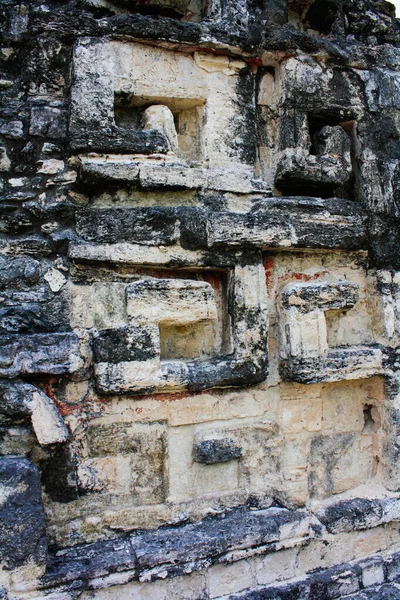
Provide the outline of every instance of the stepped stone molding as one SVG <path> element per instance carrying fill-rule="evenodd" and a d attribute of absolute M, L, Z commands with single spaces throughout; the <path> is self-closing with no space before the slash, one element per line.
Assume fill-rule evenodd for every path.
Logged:
<path fill-rule="evenodd" d="M 363 378 L 381 373 L 383 366 L 382 351 L 378 348 L 344 348 L 328 349 L 325 311 L 351 308 L 358 302 L 358 286 L 347 281 L 290 284 L 280 292 L 280 320 L 281 358 L 280 371 L 283 378 L 305 383 Z"/>

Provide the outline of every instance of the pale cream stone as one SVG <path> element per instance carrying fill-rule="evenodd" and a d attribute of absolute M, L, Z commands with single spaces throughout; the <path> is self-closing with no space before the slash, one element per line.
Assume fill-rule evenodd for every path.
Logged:
<path fill-rule="evenodd" d="M 216 319 L 217 313 L 214 291 L 209 283 L 196 281 L 175 279 L 177 280 L 155 280 L 153 287 L 149 281 L 147 286 L 143 287 L 142 282 L 130 284 L 127 289 L 127 316 L 135 321 L 142 322 L 184 325 L 199 321 Z"/>
<path fill-rule="evenodd" d="M 54 292 L 60 291 L 67 281 L 66 277 L 58 270 L 53 268 L 47 271 L 44 275 L 44 279 L 48 282 L 50 289 Z"/>
<path fill-rule="evenodd" d="M 201 394 L 196 396 L 172 400 L 168 402 L 168 418 L 171 426 L 184 425 L 195 423 L 199 423 L 222 419 L 246 418 L 252 416 L 258 416 L 263 414 L 264 410 L 262 405 L 250 392 L 228 392 Z"/>
<path fill-rule="evenodd" d="M 69 436 L 68 430 L 58 410 L 50 398 L 43 393 L 37 392 L 33 392 L 31 401 L 29 403 L 31 414 L 31 420 L 34 431 L 39 443 L 42 445 L 65 442 Z"/>
<path fill-rule="evenodd" d="M 43 174 L 55 174 L 59 173 L 63 171 L 65 167 L 64 161 L 55 159 L 43 160 L 40 167 L 37 172 Z"/>
<path fill-rule="evenodd" d="M 288 550 L 282 550 L 278 552 L 269 554 L 258 563 L 255 568 L 257 584 L 262 585 L 272 584 L 273 582 L 288 579 L 295 577 L 297 556 L 299 551 L 296 547 Z"/>
<path fill-rule="evenodd" d="M 349 382 L 345 384 L 340 383 L 323 386 L 322 391 L 323 420 L 324 426 L 324 430 L 343 431 L 352 431 L 361 432 L 364 426 L 363 408 L 364 409 L 362 390 L 358 384 Z M 367 404 L 367 397 L 365 401 Z"/>
<path fill-rule="evenodd" d="M 244 560 L 232 564 L 216 565 L 209 568 L 207 573 L 209 582 L 210 598 L 214 598 L 225 595 L 238 593 L 248 588 L 254 587 L 256 583 L 251 562 Z"/>
<path fill-rule="evenodd" d="M 192 467 L 192 478 L 193 494 L 196 496 L 212 493 L 230 491 L 237 489 L 239 485 L 239 467 L 237 459 L 225 463 L 209 465 L 194 463 Z"/>
<path fill-rule="evenodd" d="M 93 307 L 94 303 L 93 292 L 93 287 L 89 285 L 76 285 L 69 282 L 67 285 L 67 291 L 69 299 L 70 309 L 70 324 L 73 329 L 91 329 L 94 325 L 94 312 Z"/>
<path fill-rule="evenodd" d="M 160 131 L 165 135 L 168 140 L 171 151 L 175 153 L 179 150 L 178 143 L 178 139 L 174 121 L 174 117 L 170 109 L 167 106 L 160 104 L 149 106 L 142 115 L 142 123 L 143 129 L 152 129 Z"/>
<path fill-rule="evenodd" d="M 94 319 L 94 326 L 98 329 L 120 328 L 127 324 L 126 304 L 125 295 L 126 285 L 122 283 L 107 282 L 103 283 L 97 282 L 92 286 Z"/>
<path fill-rule="evenodd" d="M 322 426 L 322 402 L 320 397 L 314 397 L 311 394 L 311 397 L 299 398 L 288 400 L 281 400 L 279 408 L 278 422 L 281 424 L 283 432 L 290 434 L 298 433 L 302 431 L 306 431 L 311 432 L 320 431 Z"/>

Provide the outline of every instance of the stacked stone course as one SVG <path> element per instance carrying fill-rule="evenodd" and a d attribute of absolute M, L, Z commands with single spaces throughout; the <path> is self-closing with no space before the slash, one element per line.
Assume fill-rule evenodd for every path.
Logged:
<path fill-rule="evenodd" d="M 400 26 L 391 3 L 382 0 L 3 0 L 0 8 L 0 597 L 6 600 L 240 600 L 400 599 L 400 73 Z"/>

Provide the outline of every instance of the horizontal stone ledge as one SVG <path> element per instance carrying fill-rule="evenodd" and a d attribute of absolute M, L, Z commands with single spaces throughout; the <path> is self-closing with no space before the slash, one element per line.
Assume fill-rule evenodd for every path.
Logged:
<path fill-rule="evenodd" d="M 256 554 L 266 554 L 299 545 L 307 544 L 312 538 L 373 528 L 386 523 L 400 521 L 400 498 L 394 494 L 371 499 L 363 497 L 343 499 L 343 495 L 336 501 L 318 505 L 313 513 L 303 509 L 291 510 L 276 507 L 260 510 L 250 510 L 246 507 L 237 508 L 220 515 L 207 517 L 198 523 L 186 523 L 176 526 L 165 526 L 155 530 L 135 532 L 118 538 L 80 545 L 60 550 L 48 558 L 46 574 L 40 580 L 40 588 L 52 588 L 71 585 L 75 589 L 95 589 L 95 580 L 113 574 L 129 572 L 129 580 L 151 581 L 160 578 L 171 577 L 206 568 L 213 564 L 236 562 Z M 352 563 L 314 573 L 302 578 L 301 582 L 334 581 L 330 576 L 342 568 L 361 574 L 360 568 Z M 400 553 L 395 560 L 389 556 L 387 570 L 390 581 L 400 573 Z M 277 589 L 272 585 L 265 589 Z M 363 519 L 363 510 L 367 516 Z"/>
<path fill-rule="evenodd" d="M 40 587 L 45 588 L 74 582 L 74 589 L 85 588 L 90 580 L 113 573 L 133 570 L 135 579 L 149 578 L 156 579 L 158 570 L 164 573 L 159 575 L 165 578 L 165 572 L 172 576 L 184 574 L 186 565 L 195 570 L 209 563 L 232 560 L 232 551 L 239 551 L 238 561 L 248 551 L 258 548 L 264 551 L 275 551 L 277 544 L 282 547 L 305 543 L 314 536 L 312 525 L 314 517 L 305 511 L 274 508 L 253 511 L 243 507 L 218 516 L 210 516 L 197 523 L 186 524 L 176 527 L 171 526 L 163 527 L 157 530 L 134 533 L 122 538 L 86 544 L 62 550 L 49 558 L 47 573 L 41 578 Z"/>
<path fill-rule="evenodd" d="M 160 363 L 156 360 L 140 361 L 131 361 L 115 363 L 109 362 L 100 362 L 95 365 L 96 386 L 101 394 L 109 395 L 122 394 L 166 393 L 186 390 L 195 391 L 215 388 L 238 387 L 257 384 L 265 380 L 268 374 L 268 358 L 266 354 L 261 355 L 255 352 L 252 357 L 224 357 L 191 361 L 166 361 Z"/>
<path fill-rule="evenodd" d="M 143 189 L 206 189 L 245 194 L 261 192 L 270 194 L 272 190 L 265 182 L 253 176 L 250 170 L 239 170 L 220 167 L 214 168 L 191 167 L 172 155 L 151 157 L 146 160 L 133 154 L 113 154 L 115 155 L 79 156 L 81 182 L 87 185 L 108 184 L 134 184 Z M 112 152 L 112 147 L 103 152 Z M 148 154 L 144 150 L 141 154 Z"/>
<path fill-rule="evenodd" d="M 186 250 L 215 250 L 229 248 L 283 248 L 318 248 L 350 250 L 358 250 L 367 248 L 366 218 L 358 204 L 334 199 L 324 200 L 313 198 L 265 198 L 256 202 L 249 212 L 242 213 L 224 210 L 216 211 L 206 208 L 161 206 L 153 207 L 119 207 L 91 208 L 78 211 L 76 216 L 78 237 L 73 244 L 90 242 L 96 245 L 129 243 L 150 248 L 166 246 L 164 253 L 175 244 L 181 243 L 180 253 Z"/>
<path fill-rule="evenodd" d="M 329 532 L 334 534 L 352 531 L 369 529 L 384 524 L 396 521 L 400 521 L 400 497 L 396 496 L 387 496 L 389 497 L 369 498 L 363 498 L 341 499 L 332 501 L 328 501 L 325 505 L 316 510 L 315 514 L 319 520 L 326 528 Z"/>
<path fill-rule="evenodd" d="M 249 212 L 241 213 L 230 211 L 212 211 L 208 209 L 186 209 L 186 216 L 182 219 L 181 234 L 182 244 L 193 248 L 203 243 L 205 247 L 244 246 L 263 248 L 318 248 L 354 250 L 367 248 L 367 229 L 366 217 L 360 204 L 334 198 L 326 200 L 300 196 L 295 198 L 283 197 L 265 198 L 255 201 Z M 201 229 L 202 223 L 206 230 L 206 236 Z"/>
<path fill-rule="evenodd" d="M 294 581 L 290 581 L 249 589 L 242 592 L 224 596 L 214 600 L 339 600 L 343 598 L 347 600 L 397 600 L 400 596 L 400 578 L 399 574 L 400 560 L 400 553 L 393 553 L 388 556 L 375 555 L 367 559 L 363 559 L 316 571 Z"/>
<path fill-rule="evenodd" d="M 27 334 L 13 334 L 0 336 L 0 377 L 9 378 L 14 378 L 24 374 L 56 374 L 73 373 L 81 367 L 81 356 L 78 336 L 71 332 L 65 333 Z"/>
<path fill-rule="evenodd" d="M 368 378 L 376 375 L 383 374 L 383 355 L 381 349 L 373 347 L 363 347 L 355 347 L 332 349 L 328 352 L 327 356 L 322 356 L 310 358 L 299 358 L 295 357 L 281 360 L 279 368 L 280 374 L 283 380 L 287 380 L 305 384 L 325 382 L 330 382 Z"/>

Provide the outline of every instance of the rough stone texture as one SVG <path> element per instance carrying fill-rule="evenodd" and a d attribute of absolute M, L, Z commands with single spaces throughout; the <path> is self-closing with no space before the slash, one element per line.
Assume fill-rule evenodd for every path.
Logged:
<path fill-rule="evenodd" d="M 34 563 L 41 567 L 45 565 L 47 548 L 44 512 L 42 502 L 39 475 L 37 468 L 27 459 L 10 457 L 2 457 L 0 461 L 0 488 L 1 492 L 0 517 L 1 528 L 0 539 L 0 559 L 7 569 L 14 569 L 29 562 Z"/>
<path fill-rule="evenodd" d="M 400 595 L 399 525 L 400 459 L 400 226 L 399 191 L 400 27 L 390 3 L 377 0 L 50 0 L 2 1 L 0 8 L 0 455 L 1 468 L 0 596 L 10 600 L 163 599 L 202 600 L 251 598 L 326 600 L 334 598 L 394 598 Z"/>

